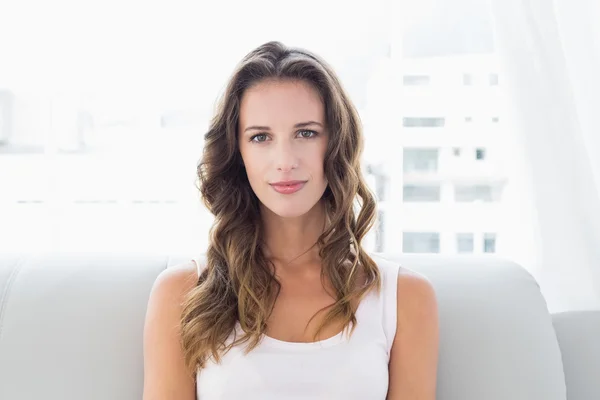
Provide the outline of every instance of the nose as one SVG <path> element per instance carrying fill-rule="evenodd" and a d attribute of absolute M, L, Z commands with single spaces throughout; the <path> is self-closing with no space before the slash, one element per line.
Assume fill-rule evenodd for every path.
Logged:
<path fill-rule="evenodd" d="M 296 155 L 292 144 L 287 141 L 281 141 L 278 146 L 274 146 L 275 148 L 275 152 L 274 157 L 275 161 L 275 165 L 278 171 L 284 172 L 288 172 L 298 167 L 298 159 Z"/>

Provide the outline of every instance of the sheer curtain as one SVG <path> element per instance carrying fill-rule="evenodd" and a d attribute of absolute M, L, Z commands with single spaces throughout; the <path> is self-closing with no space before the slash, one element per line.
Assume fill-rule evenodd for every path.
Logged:
<path fill-rule="evenodd" d="M 514 225 L 514 229 L 528 229 L 530 221 L 537 231 L 536 264 L 533 269 L 552 311 L 594 308 L 600 307 L 600 124 L 594 112 L 600 110 L 600 2 L 595 0 L 491 0 L 496 40 L 507 87 L 511 118 L 522 152 L 515 162 L 522 162 L 529 174 L 513 177 L 523 183 L 521 196 L 530 202 L 533 219 Z"/>

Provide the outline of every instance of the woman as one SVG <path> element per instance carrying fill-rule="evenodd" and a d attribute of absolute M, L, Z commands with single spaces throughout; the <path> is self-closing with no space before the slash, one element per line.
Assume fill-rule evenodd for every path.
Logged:
<path fill-rule="evenodd" d="M 269 42 L 253 50 L 242 60 L 229 83 L 210 126 L 198 172 L 202 197 L 215 219 L 206 256 L 163 271 L 156 280 L 149 299 L 144 335 L 144 400 L 148 400 L 285 399 L 351 399 L 432 400 L 435 396 L 438 343 L 437 305 L 434 290 L 425 277 L 389 261 L 366 253 L 360 243 L 374 222 L 375 201 L 364 182 L 359 161 L 362 149 L 362 134 L 359 117 L 334 72 L 321 58 L 303 49 L 286 47 L 278 42 Z"/>

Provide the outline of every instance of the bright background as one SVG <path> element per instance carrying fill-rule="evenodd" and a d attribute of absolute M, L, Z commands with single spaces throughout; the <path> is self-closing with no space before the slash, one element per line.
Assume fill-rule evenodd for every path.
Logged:
<path fill-rule="evenodd" d="M 335 69 L 358 109 L 366 132 L 365 173 L 379 200 L 379 222 L 364 244 L 372 251 L 503 256 L 517 261 L 538 278 L 553 310 L 591 307 L 600 303 L 600 226 L 599 222 L 600 141 L 593 111 L 598 99 L 599 32 L 592 16 L 600 13 L 595 3 L 548 2 L 531 7 L 517 0 L 442 0 L 307 1 L 292 4 L 275 1 L 49 1 L 3 0 L 0 4 L 0 252 L 80 251 L 89 252 L 199 253 L 205 250 L 212 218 L 200 202 L 195 169 L 201 155 L 204 135 L 216 101 L 237 62 L 251 49 L 271 39 L 306 48 L 324 57 Z"/>

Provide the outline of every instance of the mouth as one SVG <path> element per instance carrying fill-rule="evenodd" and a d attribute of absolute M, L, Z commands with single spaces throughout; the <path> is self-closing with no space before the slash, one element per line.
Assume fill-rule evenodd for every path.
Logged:
<path fill-rule="evenodd" d="M 289 194 L 294 193 L 298 191 L 303 188 L 303 187 L 307 181 L 284 181 L 280 182 L 276 182 L 270 184 L 273 189 L 279 193 L 284 194 Z"/>

